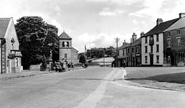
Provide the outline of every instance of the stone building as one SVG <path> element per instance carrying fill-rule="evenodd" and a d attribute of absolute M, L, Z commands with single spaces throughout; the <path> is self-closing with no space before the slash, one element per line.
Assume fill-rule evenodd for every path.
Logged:
<path fill-rule="evenodd" d="M 0 73 L 12 73 L 21 72 L 22 70 L 21 60 L 21 56 L 22 56 L 20 51 L 19 50 L 19 43 L 18 38 L 16 33 L 14 24 L 13 19 L 14 18 L 0 18 Z"/>
<path fill-rule="evenodd" d="M 72 47 L 72 39 L 69 35 L 64 32 L 59 36 L 59 41 L 60 45 L 59 50 L 59 60 L 63 60 L 64 59 L 68 61 L 68 63 L 72 63 L 71 62 L 74 64 L 78 63 L 78 50 L 76 50 L 76 49 Z"/>
<path fill-rule="evenodd" d="M 137 36 L 134 32 L 131 39 L 131 42 L 129 46 L 127 48 L 127 64 L 126 62 L 127 66 L 141 66 L 141 38 L 138 38 L 137 40 Z"/>
<path fill-rule="evenodd" d="M 177 21 L 171 26 L 167 29 L 165 30 L 164 37 L 164 62 L 165 66 L 185 66 L 185 13 L 180 13 L 179 16 L 180 17 L 176 19 L 179 21 Z"/>
<path fill-rule="evenodd" d="M 125 63 L 125 67 L 126 65 L 127 60 L 126 62 L 127 58 L 126 52 L 127 48 L 130 44 L 128 43 L 124 40 L 123 45 L 122 46 L 118 48 L 118 53 L 119 51 L 118 56 L 118 65 L 119 67 L 123 67 Z"/>

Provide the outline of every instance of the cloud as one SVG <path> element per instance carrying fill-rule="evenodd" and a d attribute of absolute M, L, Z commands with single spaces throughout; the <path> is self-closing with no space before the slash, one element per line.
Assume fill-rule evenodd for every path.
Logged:
<path fill-rule="evenodd" d="M 185 1 L 183 0 L 174 0 L 176 1 L 170 0 L 144 0 L 143 3 L 143 7 L 145 7 L 140 10 L 129 14 L 131 15 L 129 16 L 133 16 L 145 18 L 148 17 L 152 19 L 150 20 L 157 20 L 155 19 L 160 18 L 164 19 L 164 21 L 172 19 L 177 18 L 179 13 L 182 12 L 184 11 L 182 10 L 185 10 L 184 4 L 185 6 Z"/>
<path fill-rule="evenodd" d="M 132 23 L 136 25 L 138 24 L 138 22 L 135 18 L 133 21 L 132 19 Z"/>
<path fill-rule="evenodd" d="M 101 33 L 96 35 L 94 33 L 93 35 L 86 33 L 84 33 L 76 37 L 74 37 L 73 45 L 80 51 L 78 52 L 82 52 L 84 51 L 84 47 L 86 44 L 87 49 L 89 49 L 95 47 L 99 48 L 100 47 L 107 47 L 112 46 L 116 47 L 116 45 L 115 38 L 119 38 L 119 44 L 117 45 L 121 46 L 123 41 L 126 40 L 128 43 L 130 40 L 130 36 L 131 38 L 132 34 L 128 34 L 124 35 L 120 34 L 112 34 L 110 35 L 105 33 Z M 79 42 L 82 45 L 80 46 L 79 47 Z"/>
<path fill-rule="evenodd" d="M 114 16 L 124 13 L 124 11 L 122 10 L 117 9 L 115 10 L 111 10 L 108 8 L 103 8 L 103 9 L 99 14 L 99 15 L 104 16 Z"/>
<path fill-rule="evenodd" d="M 163 3 L 167 0 L 154 0 L 156 1 L 152 0 L 144 0 L 143 4 L 144 8 L 136 12 L 130 14 L 131 16 L 134 15 L 132 16 L 143 17 L 148 16 L 155 17 L 155 19 L 158 15 L 158 14 L 160 11 L 163 5 Z"/>
<path fill-rule="evenodd" d="M 144 1 L 142 0 L 88 0 L 86 1 L 93 2 L 105 2 L 114 3 L 120 5 L 131 5 L 135 3 L 137 3 L 141 1 Z"/>

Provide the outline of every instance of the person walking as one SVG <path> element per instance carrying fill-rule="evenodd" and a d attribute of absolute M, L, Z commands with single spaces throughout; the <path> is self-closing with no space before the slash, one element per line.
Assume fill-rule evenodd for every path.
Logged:
<path fill-rule="evenodd" d="M 125 63 L 123 63 L 123 67 L 125 68 Z"/>

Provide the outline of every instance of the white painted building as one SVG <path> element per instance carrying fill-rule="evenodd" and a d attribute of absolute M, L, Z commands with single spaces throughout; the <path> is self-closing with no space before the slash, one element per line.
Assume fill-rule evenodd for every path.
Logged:
<path fill-rule="evenodd" d="M 164 58 L 164 31 L 177 21 L 179 19 L 174 19 L 169 21 L 163 22 L 164 21 L 160 18 L 158 18 L 157 21 L 157 23 L 155 27 L 148 32 L 143 36 L 142 37 L 141 47 L 142 51 L 142 65 L 145 66 L 163 66 Z"/>
<path fill-rule="evenodd" d="M 20 51 L 19 50 L 19 43 L 18 38 L 16 33 L 14 24 L 13 19 L 14 18 L 0 18 L 0 72 L 1 74 L 6 73 L 14 73 L 21 72 L 22 70 L 21 60 L 21 56 L 22 56 Z"/>

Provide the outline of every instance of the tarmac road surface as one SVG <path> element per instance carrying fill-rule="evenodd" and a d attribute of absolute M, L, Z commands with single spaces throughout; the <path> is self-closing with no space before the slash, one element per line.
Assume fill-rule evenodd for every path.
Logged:
<path fill-rule="evenodd" d="M 131 85 L 122 79 L 124 72 L 124 68 L 97 67 L 88 67 L 87 69 L 83 69 L 61 73 L 56 73 L 46 74 L 30 77 L 17 78 L 6 80 L 0 80 L 0 108 L 183 108 L 185 105 L 185 93 L 183 92 L 172 91 L 152 89 L 146 88 L 138 87 Z"/>

